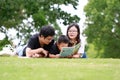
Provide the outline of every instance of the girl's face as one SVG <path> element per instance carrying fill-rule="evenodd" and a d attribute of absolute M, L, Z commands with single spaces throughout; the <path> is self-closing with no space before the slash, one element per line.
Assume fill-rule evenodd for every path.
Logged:
<path fill-rule="evenodd" d="M 77 35 L 78 35 L 78 31 L 76 27 L 74 26 L 72 27 L 68 30 L 68 37 L 71 39 L 76 39 Z"/>

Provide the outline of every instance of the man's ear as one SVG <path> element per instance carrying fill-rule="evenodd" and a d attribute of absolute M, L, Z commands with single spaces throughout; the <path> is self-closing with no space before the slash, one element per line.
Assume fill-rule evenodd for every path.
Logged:
<path fill-rule="evenodd" d="M 59 44 L 60 43 L 56 42 L 57 46 L 59 46 Z"/>

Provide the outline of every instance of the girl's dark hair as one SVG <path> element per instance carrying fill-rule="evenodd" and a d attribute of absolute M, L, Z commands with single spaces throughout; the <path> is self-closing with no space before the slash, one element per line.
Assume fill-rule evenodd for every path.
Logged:
<path fill-rule="evenodd" d="M 53 27 L 49 25 L 45 26 L 44 26 L 40 29 L 39 36 L 43 35 L 44 37 L 53 36 L 55 35 L 55 31 Z"/>
<path fill-rule="evenodd" d="M 68 35 L 68 32 L 70 28 L 74 26 L 77 30 L 78 34 L 76 38 L 77 44 L 80 43 L 80 29 L 78 24 L 77 23 L 73 23 L 69 25 L 67 29 L 67 34 L 66 34 L 68 37 L 70 39 Z"/>
<path fill-rule="evenodd" d="M 57 41 L 58 44 L 63 43 L 69 43 L 69 40 L 67 36 L 63 35 L 59 36 L 59 37 Z"/>

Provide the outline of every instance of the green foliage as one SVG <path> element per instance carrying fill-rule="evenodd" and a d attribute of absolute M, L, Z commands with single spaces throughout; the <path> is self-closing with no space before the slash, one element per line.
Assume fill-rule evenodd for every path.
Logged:
<path fill-rule="evenodd" d="M 0 50 L 2 50 L 2 48 L 3 48 L 5 44 L 10 44 L 10 40 L 9 42 L 7 35 L 3 40 L 0 40 Z"/>
<path fill-rule="evenodd" d="M 54 23 L 55 27 L 54 27 L 56 31 L 55 33 L 56 33 L 54 38 L 55 40 L 56 41 L 62 33 L 60 28 L 58 24 L 56 23 Z"/>
<path fill-rule="evenodd" d="M 23 38 L 26 39 L 28 39 L 31 34 L 38 31 L 43 25 L 45 25 L 50 24 L 54 26 L 57 27 L 59 26 L 56 26 L 57 22 L 57 20 L 62 19 L 63 21 L 64 19 L 63 24 L 66 25 L 73 22 L 77 22 L 81 19 L 79 17 L 75 15 L 71 16 L 72 15 L 64 11 L 60 8 L 60 5 L 69 5 L 69 4 L 73 5 L 74 8 L 77 9 L 76 7 L 78 4 L 78 0 L 0 0 L 0 27 L 4 27 L 7 33 L 4 32 L 2 28 L 0 28 L 0 32 L 5 33 L 5 36 L 8 32 L 8 30 L 12 28 L 18 31 L 17 34 L 16 34 L 19 39 L 23 40 Z M 29 26 L 23 23 L 23 20 L 26 20 L 31 17 L 34 20 L 31 22 L 30 23 L 31 26 Z M 59 31 L 61 31 L 60 28 L 55 28 Z M 26 41 L 25 39 L 24 41 Z"/>
<path fill-rule="evenodd" d="M 99 54 L 104 54 L 100 57 L 105 57 L 120 58 L 120 53 L 119 55 L 120 49 L 119 50 L 120 46 L 120 44 L 119 46 L 120 40 L 120 26 L 119 28 L 120 24 L 120 1 L 116 0 L 89 0 L 88 4 L 85 6 L 84 10 L 86 13 L 86 21 L 87 27 L 84 32 L 88 38 L 87 39 L 88 43 L 91 43 L 95 45 L 95 47 Z M 103 52 L 100 51 L 103 50 Z"/>
<path fill-rule="evenodd" d="M 87 52 L 86 51 L 88 58 L 100 58 L 102 54 L 99 54 L 103 52 L 103 50 L 97 50 L 94 45 L 89 43 L 86 47 L 88 49 L 86 50 Z M 98 51 L 99 51 L 99 52 L 98 53 Z"/>

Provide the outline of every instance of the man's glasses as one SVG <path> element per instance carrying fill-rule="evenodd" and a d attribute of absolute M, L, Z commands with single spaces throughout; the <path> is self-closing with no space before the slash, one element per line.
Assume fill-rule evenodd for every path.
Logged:
<path fill-rule="evenodd" d="M 48 41 L 52 41 L 54 39 L 52 38 L 43 38 Z"/>

